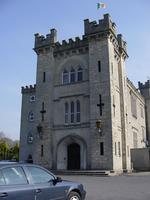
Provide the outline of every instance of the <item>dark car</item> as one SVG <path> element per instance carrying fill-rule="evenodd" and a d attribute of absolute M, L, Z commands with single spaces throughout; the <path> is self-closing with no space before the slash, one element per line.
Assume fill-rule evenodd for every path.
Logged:
<path fill-rule="evenodd" d="M 0 166 L 0 200 L 55 200 L 84 200 L 86 192 L 85 192 L 82 184 L 61 180 L 61 178 L 57 177 L 46 169 L 37 165 L 29 164 L 21 164 L 17 163 L 15 164 L 1 163 Z"/>

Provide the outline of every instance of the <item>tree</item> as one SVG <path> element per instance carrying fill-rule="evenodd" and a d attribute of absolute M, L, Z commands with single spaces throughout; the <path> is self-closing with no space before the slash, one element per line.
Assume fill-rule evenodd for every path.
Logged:
<path fill-rule="evenodd" d="M 7 155 L 9 148 L 9 146 L 7 142 L 1 139 L 0 142 L 0 159 L 4 159 L 4 161 L 7 157 Z"/>

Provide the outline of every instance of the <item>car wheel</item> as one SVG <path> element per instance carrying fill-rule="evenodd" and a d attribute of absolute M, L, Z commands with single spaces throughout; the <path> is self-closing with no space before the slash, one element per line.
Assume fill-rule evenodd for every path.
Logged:
<path fill-rule="evenodd" d="M 70 192 L 70 194 L 68 196 L 67 200 L 81 200 L 81 195 L 80 197 L 79 193 L 75 192 Z"/>

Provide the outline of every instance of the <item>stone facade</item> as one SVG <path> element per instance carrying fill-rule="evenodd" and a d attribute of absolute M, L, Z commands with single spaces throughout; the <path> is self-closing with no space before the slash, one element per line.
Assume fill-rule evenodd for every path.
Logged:
<path fill-rule="evenodd" d="M 126 47 L 126 43 L 120 34 L 116 36 L 116 25 L 111 21 L 110 17 L 107 13 L 98 23 L 94 21 L 84 20 L 84 34 L 81 40 L 77 37 L 68 41 L 63 40 L 61 45 L 57 40 L 57 32 L 54 28 L 46 37 L 35 34 L 35 43 L 34 50 L 37 55 L 37 63 L 36 86 L 22 87 L 22 105 L 21 122 L 20 145 L 20 160 L 27 160 L 32 156 L 33 162 L 54 169 L 100 169 L 119 171 L 126 170 L 130 170 L 132 166 L 130 152 L 130 148 L 141 148 L 145 147 L 144 139 L 146 134 L 145 127 L 145 115 L 141 115 L 141 108 L 145 111 L 145 100 L 131 82 L 127 79 L 125 71 L 125 59 L 128 57 Z M 34 95 L 35 97 L 34 101 L 30 101 Z M 96 122 L 100 122 L 98 128 Z M 131 108 L 133 103 L 133 109 Z"/>

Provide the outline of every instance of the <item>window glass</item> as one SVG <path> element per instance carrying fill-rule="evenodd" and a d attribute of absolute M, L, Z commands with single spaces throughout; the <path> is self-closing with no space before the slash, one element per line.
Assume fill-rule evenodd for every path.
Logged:
<path fill-rule="evenodd" d="M 68 119 L 69 107 L 68 103 L 66 101 L 65 106 L 65 123 L 68 123 Z"/>
<path fill-rule="evenodd" d="M 78 81 L 82 81 L 83 79 L 83 69 L 80 67 L 78 70 L 78 78 L 77 79 Z"/>
<path fill-rule="evenodd" d="M 3 173 L 6 184 L 9 185 L 23 184 L 27 184 L 28 183 L 26 177 L 22 168 L 20 167 L 8 167 L 4 169 L 2 169 L 2 173 Z"/>
<path fill-rule="evenodd" d="M 28 169 L 32 177 L 33 182 L 34 184 L 45 183 L 49 182 L 49 181 L 54 179 L 53 175 L 52 175 L 48 173 L 44 170 L 37 167 L 30 167 L 29 165 Z"/>
<path fill-rule="evenodd" d="M 76 78 L 75 77 L 75 70 L 73 68 L 70 73 L 70 82 L 73 83 L 74 83 Z"/>
<path fill-rule="evenodd" d="M 77 104 L 77 109 L 76 118 L 77 116 L 76 121 L 79 122 L 80 122 L 80 101 L 78 99 Z"/>
<path fill-rule="evenodd" d="M 137 104 L 136 97 L 131 91 L 131 107 L 132 117 L 133 115 L 136 119 L 137 117 Z"/>
<path fill-rule="evenodd" d="M 30 98 L 30 102 L 34 102 L 35 100 L 35 95 L 31 95 Z"/>
<path fill-rule="evenodd" d="M 3 178 L 2 174 L 0 170 L 0 185 L 5 185 L 4 176 Z"/>
<path fill-rule="evenodd" d="M 69 82 L 69 74 L 67 70 L 64 70 L 63 75 L 63 84 L 68 84 Z"/>
<path fill-rule="evenodd" d="M 74 121 L 74 102 L 71 102 L 71 123 L 75 122 Z"/>
<path fill-rule="evenodd" d="M 29 112 L 28 119 L 30 122 L 34 121 L 34 114 L 31 110 L 31 112 Z"/>

